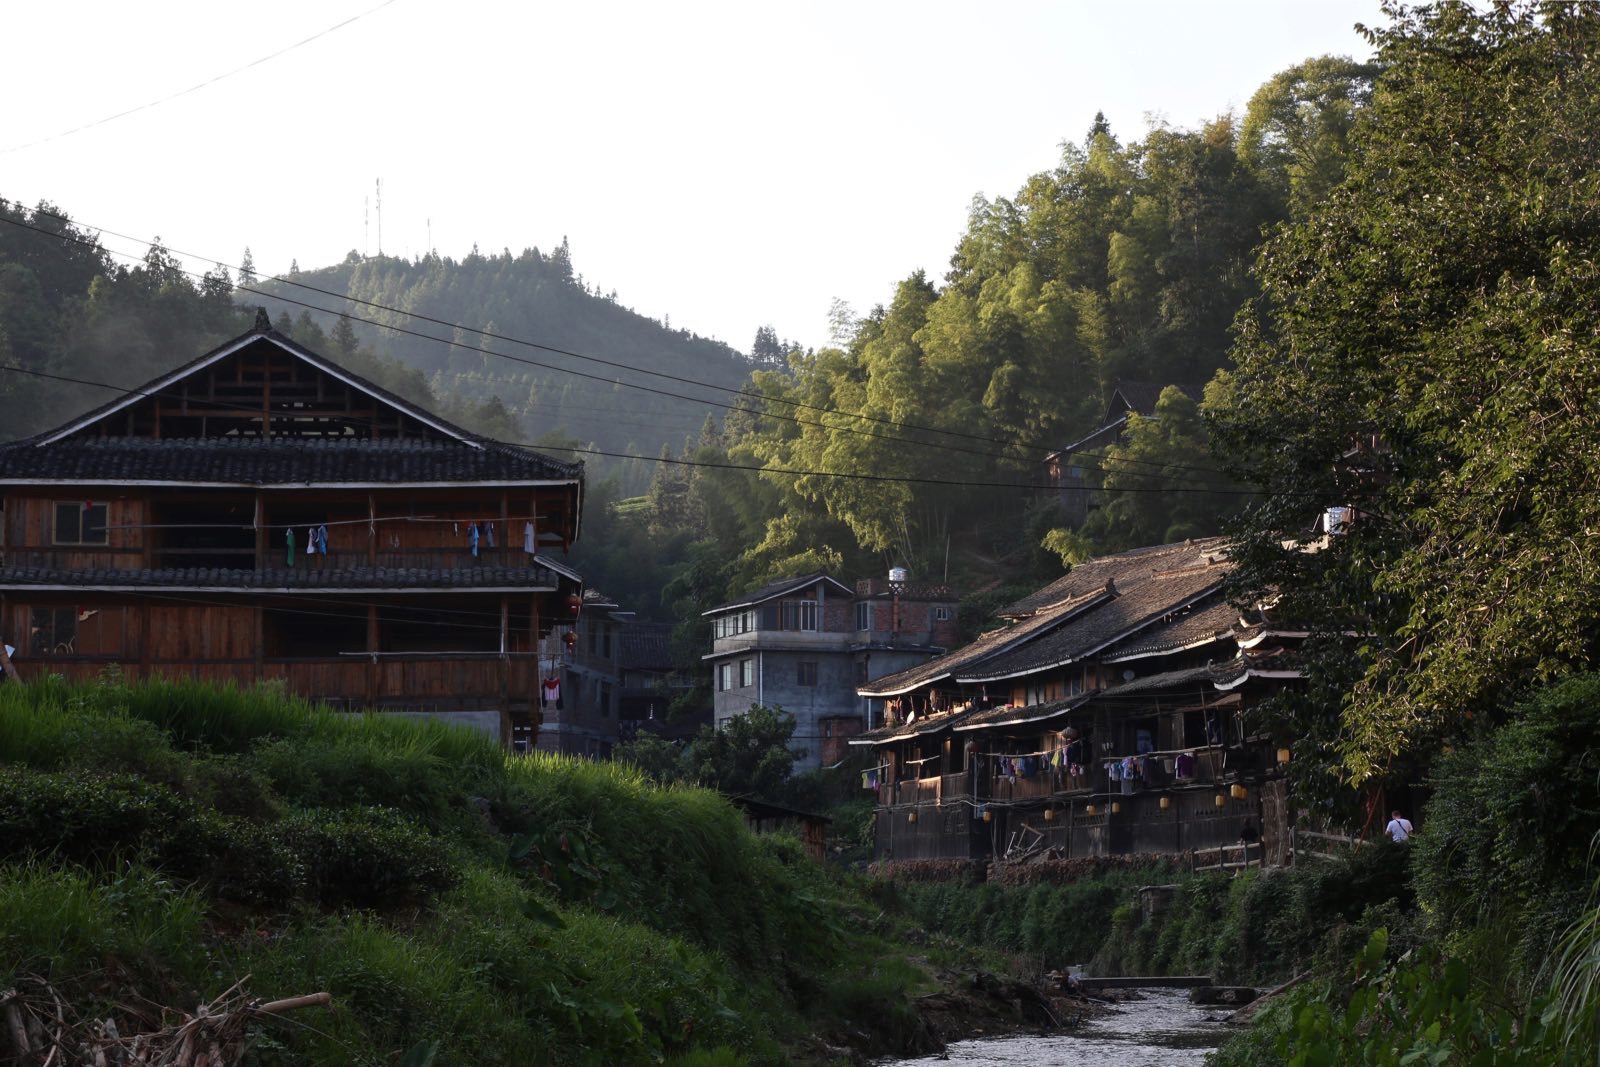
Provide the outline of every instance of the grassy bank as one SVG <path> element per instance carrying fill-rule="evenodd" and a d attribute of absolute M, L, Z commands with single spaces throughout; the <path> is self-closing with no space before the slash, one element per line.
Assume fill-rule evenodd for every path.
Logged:
<path fill-rule="evenodd" d="M 1233 876 L 1212 873 L 1193 875 L 1170 861 L 1127 859 L 1049 863 L 1009 871 L 993 882 L 967 876 L 924 880 L 887 871 L 882 894 L 923 928 L 976 944 L 1028 955 L 1045 969 L 1085 963 L 1094 975 L 1210 974 L 1220 982 L 1273 984 L 1297 973 L 1318 958 L 1336 958 L 1361 945 L 1376 926 L 1399 925 L 1412 906 L 1404 877 L 1406 856 L 1400 848 L 1374 848 L 1354 859 L 1272 871 L 1248 870 Z M 1136 895 L 1142 886 L 1171 886 L 1152 915 L 1145 917 Z"/>
<path fill-rule="evenodd" d="M 125 1031 L 153 1029 L 246 978 L 250 994 L 271 998 L 329 990 L 334 1004 L 252 1027 L 254 1063 L 364 1063 L 437 1063 L 775 1063 L 820 1056 L 810 1034 L 842 1031 L 884 1053 L 915 1037 L 909 995 L 929 989 L 926 972 L 900 958 L 894 928 L 874 907 L 815 866 L 786 838 L 754 838 L 727 802 L 700 789 L 655 789 L 619 766 L 546 757 L 508 758 L 486 737 L 429 723 L 338 715 L 264 691 L 220 690 L 185 684 L 71 686 L 50 682 L 0 686 L 0 986 L 60 995 L 79 1019 L 117 1018 Z"/>

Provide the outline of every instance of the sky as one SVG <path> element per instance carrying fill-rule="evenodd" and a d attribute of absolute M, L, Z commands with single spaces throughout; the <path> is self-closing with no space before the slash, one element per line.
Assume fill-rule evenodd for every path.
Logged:
<path fill-rule="evenodd" d="M 108 250 L 137 257 L 157 235 L 194 270 L 238 264 L 247 245 L 262 274 L 333 264 L 351 252 L 418 257 L 431 248 L 446 257 L 569 243 L 577 272 L 633 310 L 746 350 L 760 325 L 807 347 L 827 343 L 829 306 L 838 298 L 864 314 L 915 269 L 942 279 L 975 196 L 1012 196 L 1030 175 L 1054 167 L 1063 142 L 1080 142 L 1100 110 L 1123 140 L 1137 139 L 1154 121 L 1191 129 L 1230 109 L 1241 114 L 1256 88 L 1278 71 L 1317 54 L 1370 55 L 1354 24 L 1382 24 L 1378 0 L 1059 0 L 1055 3 L 819 0 L 805 4 L 666 2 L 559 3 L 476 0 L 279 0 L 270 5 L 154 0 L 150 3 L 61 0 L 10 6 L 0 88 L 0 197 L 30 205 L 46 199 L 101 235 Z"/>

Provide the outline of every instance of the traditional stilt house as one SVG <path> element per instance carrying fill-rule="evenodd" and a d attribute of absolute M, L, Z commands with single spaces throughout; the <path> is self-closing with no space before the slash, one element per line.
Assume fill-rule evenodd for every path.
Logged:
<path fill-rule="evenodd" d="M 1262 789 L 1279 793 L 1278 748 L 1254 726 L 1249 708 L 1298 676 L 1282 632 L 1245 624 L 1223 596 L 1222 583 L 1229 568 L 1220 540 L 1154 547 L 1086 562 L 1055 583 L 997 613 L 1007 625 L 944 657 L 861 688 L 862 695 L 885 704 L 885 724 L 853 740 L 878 754 L 867 784 L 877 791 L 877 850 L 880 858 L 1007 858 L 1051 850 L 1061 856 L 1167 853 L 1227 844 L 1262 833 Z"/>
<path fill-rule="evenodd" d="M 578 536 L 583 468 L 472 434 L 366 381 L 271 329 L 263 311 L 254 330 L 55 430 L 0 447 L 0 638 L 16 647 L 16 672 L 25 680 L 48 673 L 90 679 L 114 665 L 130 678 L 159 675 L 241 683 L 280 681 L 290 692 L 345 707 L 449 717 L 523 748 L 533 746 L 541 701 L 540 639 L 574 624 L 582 601 L 581 578 L 554 558 Z"/>

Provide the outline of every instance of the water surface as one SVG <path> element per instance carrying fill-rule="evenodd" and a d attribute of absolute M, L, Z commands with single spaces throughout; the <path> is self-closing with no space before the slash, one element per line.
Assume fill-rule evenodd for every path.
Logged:
<path fill-rule="evenodd" d="M 946 1064 L 963 1064 L 969 1067 L 1196 1067 L 1203 1065 L 1206 1055 L 1230 1035 L 1228 1029 L 1207 1019 L 1221 1017 L 1229 1009 L 1189 1005 L 1187 990 L 1139 990 L 1139 998 L 1116 1004 L 1117 1014 L 1086 1020 L 1081 1028 L 1064 1034 L 976 1039 L 952 1043 L 946 1055 L 897 1062 L 898 1067 L 939 1067 Z"/>

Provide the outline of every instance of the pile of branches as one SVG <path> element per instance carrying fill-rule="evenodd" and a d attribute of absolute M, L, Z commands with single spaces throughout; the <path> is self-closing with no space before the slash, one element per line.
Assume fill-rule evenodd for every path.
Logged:
<path fill-rule="evenodd" d="M 307 1006 L 329 1006 L 332 996 L 324 992 L 265 1002 L 244 993 L 244 978 L 214 1000 L 199 1005 L 192 1014 L 161 1010 L 157 1028 L 125 1035 L 113 1017 L 86 1018 L 78 1014 L 47 980 L 30 974 L 0 993 L 0 1064 L 34 1067 L 240 1067 L 244 1062 L 251 1023 Z"/>

